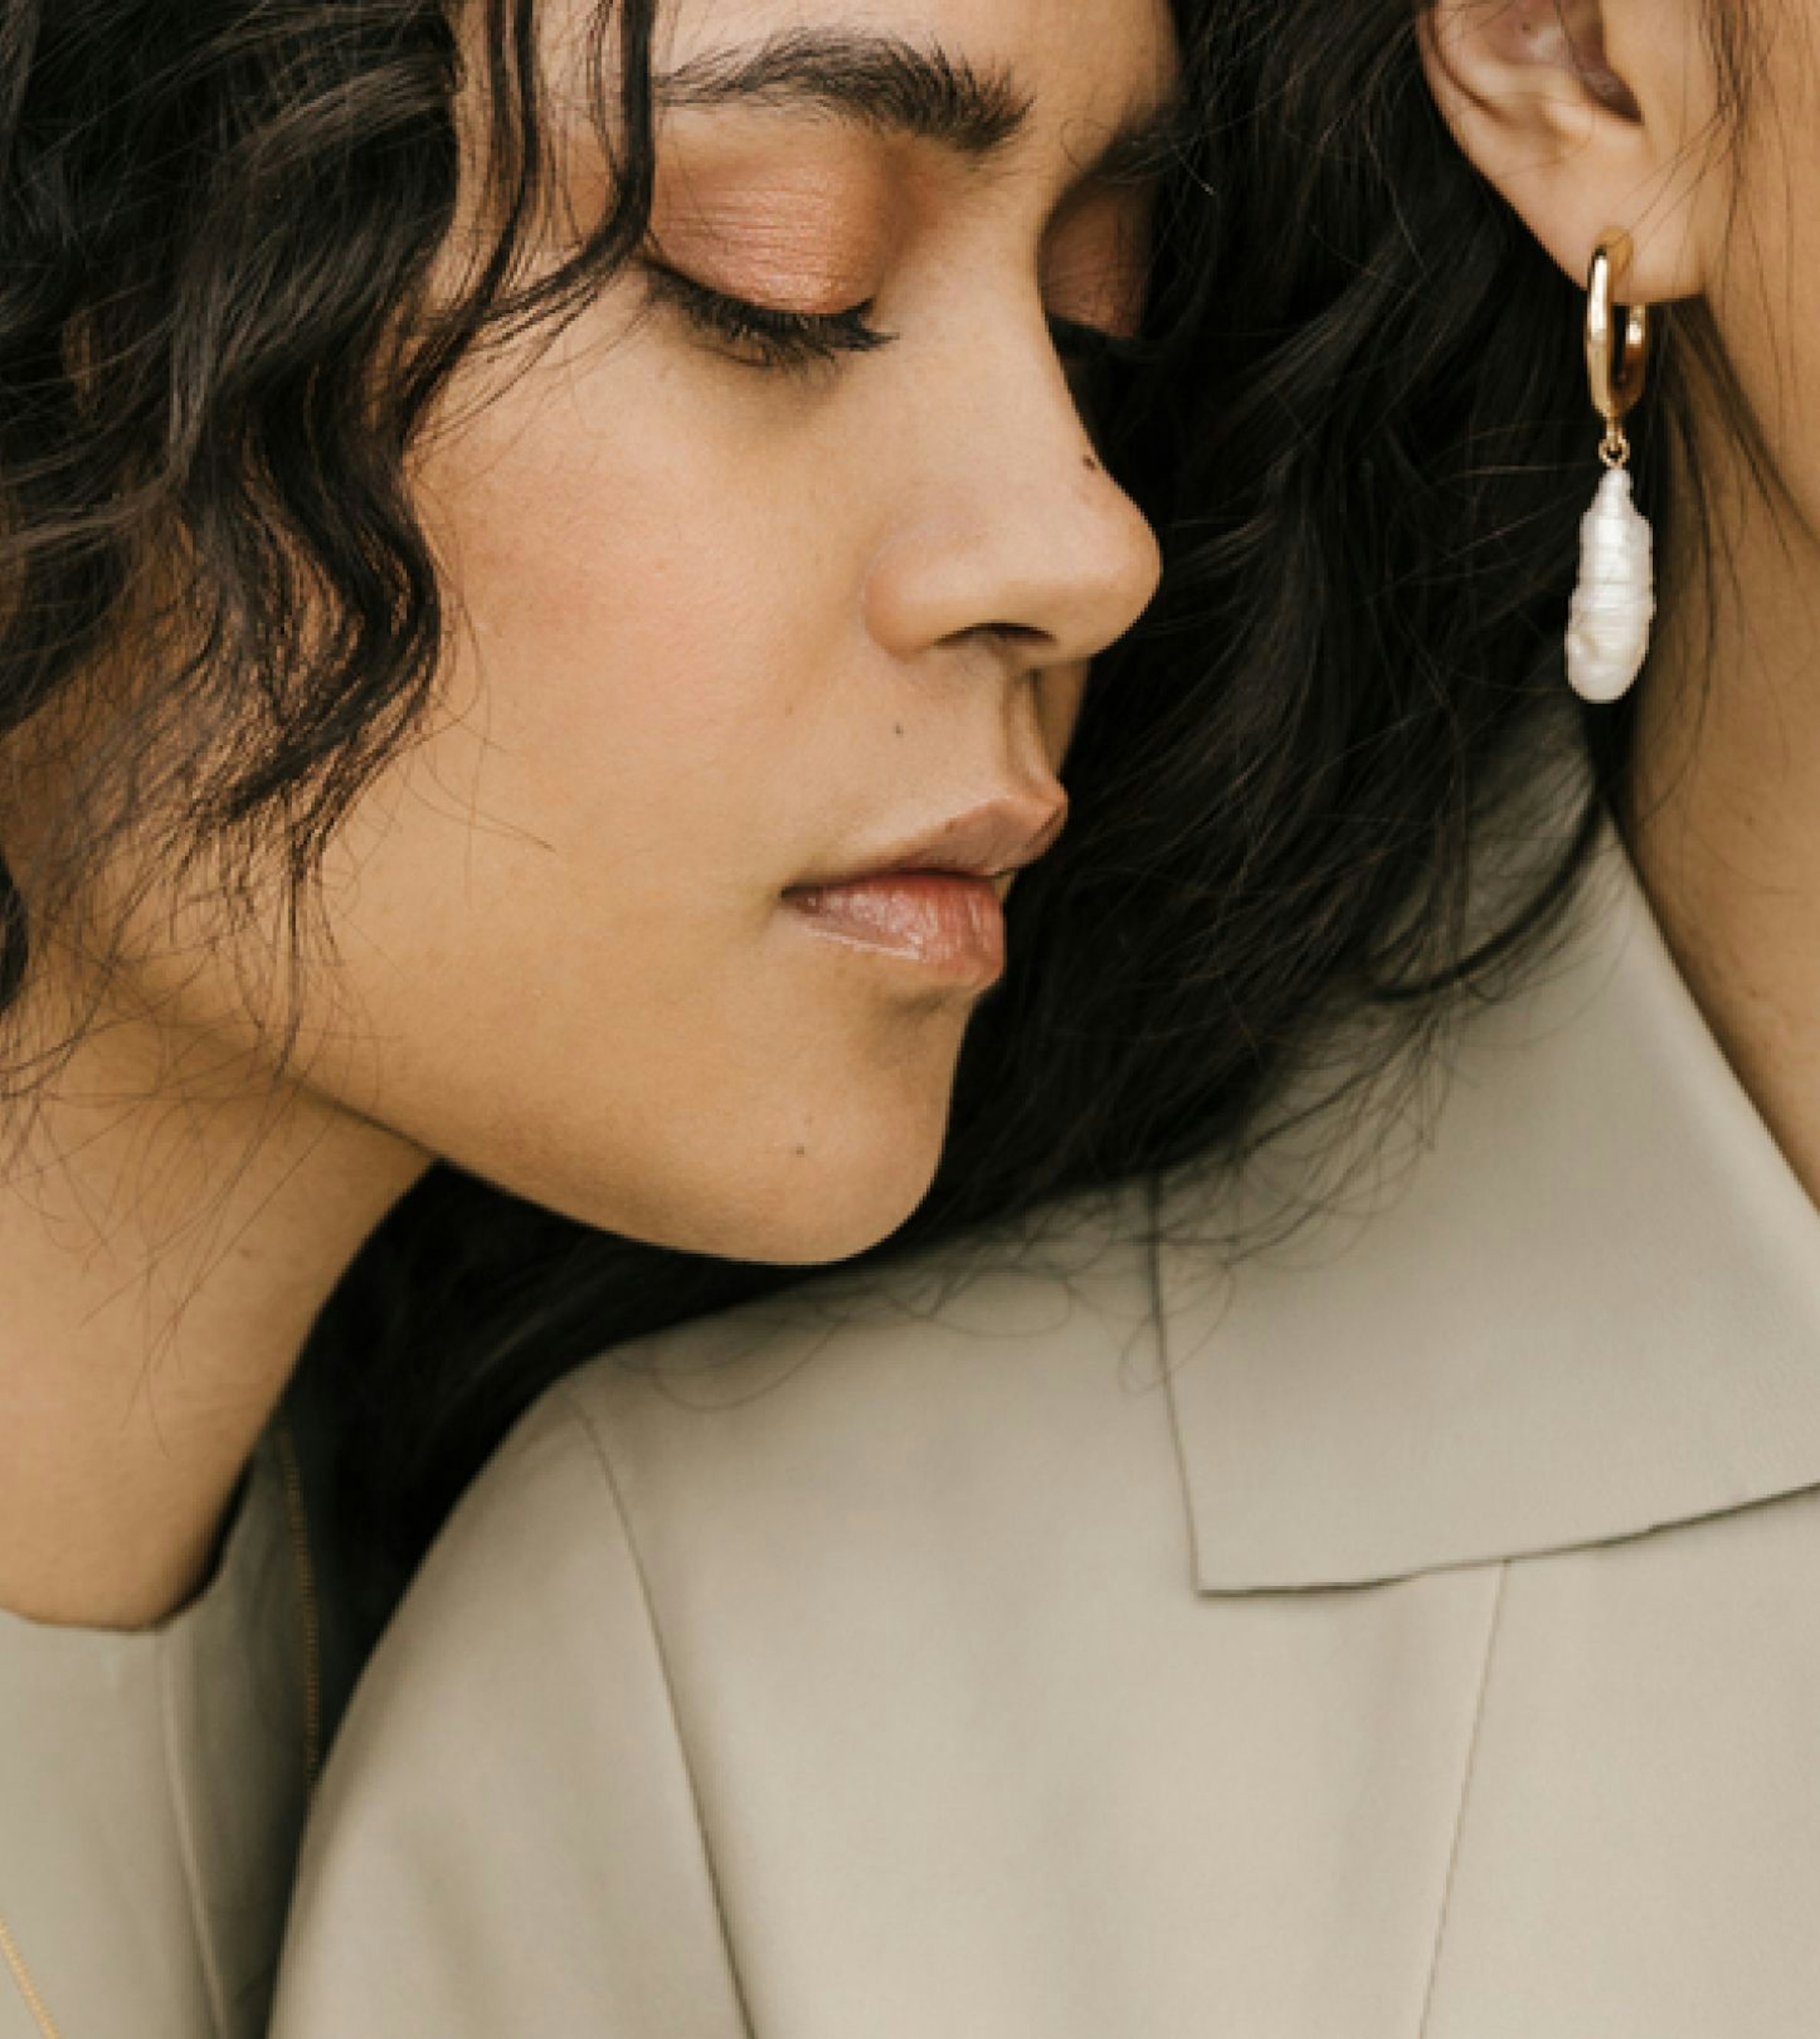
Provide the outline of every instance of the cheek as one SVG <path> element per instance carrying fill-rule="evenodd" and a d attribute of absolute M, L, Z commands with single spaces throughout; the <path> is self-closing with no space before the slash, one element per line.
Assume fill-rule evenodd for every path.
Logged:
<path fill-rule="evenodd" d="M 822 1259 L 857 1251 L 898 1224 L 921 1194 L 937 1154 L 966 1012 L 957 999 L 883 996 L 876 974 L 800 933 L 778 897 L 845 830 L 845 807 L 870 799 L 868 758 L 881 758 L 864 689 L 851 685 L 859 625 L 852 504 L 834 488 L 779 488 L 778 473 L 633 340 L 606 366 L 553 363 L 501 397 L 420 463 L 416 485 L 458 613 L 443 720 L 354 817 L 330 874 L 347 992 L 386 1047 L 382 1116 L 433 1152 L 588 1222 L 690 1248 L 762 1259 Z"/>
<path fill-rule="evenodd" d="M 766 931 L 778 894 L 819 851 L 830 796 L 852 773 L 853 704 L 838 683 L 853 667 L 861 560 L 853 545 L 853 506 L 827 474 L 815 488 L 792 486 L 775 450 L 752 442 L 754 400 L 735 382 L 722 393 L 648 327 L 610 346 L 580 344 L 510 387 L 420 473 L 418 488 L 462 612 L 447 673 L 452 717 L 433 746 L 437 773 L 491 834 L 468 850 L 530 898 L 568 898 L 583 925 L 621 930 L 647 947 L 643 977 L 659 985 L 668 971 L 680 998 L 735 959 L 733 944 Z"/>
<path fill-rule="evenodd" d="M 1776 36 L 1771 57 L 1743 112 L 1742 147 L 1736 158 L 1723 150 L 1708 178 L 1703 230 L 1717 279 L 1708 297 L 1727 355 L 1756 416 L 1766 423 L 1780 481 L 1786 484 L 1810 532 L 1820 529 L 1820 219 L 1813 201 L 1820 185 L 1820 77 L 1810 56 L 1795 60 L 1791 46 L 1805 38 Z M 1820 8 L 1803 8 L 1820 19 Z"/>
<path fill-rule="evenodd" d="M 815 640 L 834 623 L 843 568 L 827 533 L 779 514 L 761 463 L 725 458 L 694 416 L 676 378 L 613 378 L 583 362 L 565 374 L 547 371 L 508 393 L 453 450 L 423 469 L 419 488 L 465 626 L 450 671 L 450 701 L 482 712 L 489 741 L 488 776 L 569 819 L 605 826 L 603 774 L 613 780 L 628 834 L 645 839 L 637 816 L 648 803 L 690 802 L 700 786 L 705 823 L 758 773 L 724 769 L 781 740 L 813 693 L 815 670 L 830 647 Z"/>

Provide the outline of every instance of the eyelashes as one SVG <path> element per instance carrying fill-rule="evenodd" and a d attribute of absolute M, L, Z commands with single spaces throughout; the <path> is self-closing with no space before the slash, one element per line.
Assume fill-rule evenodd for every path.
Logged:
<path fill-rule="evenodd" d="M 842 359 L 872 353 L 890 344 L 897 336 L 870 324 L 870 301 L 833 313 L 807 313 L 762 306 L 722 291 L 655 260 L 647 264 L 648 284 L 655 300 L 677 311 L 698 334 L 740 362 L 761 369 L 800 373 L 827 366 Z M 1054 315 L 1048 321 L 1053 345 L 1072 382 L 1082 394 L 1102 395 L 1111 382 L 1150 359 L 1154 351 L 1147 343 Z"/>
<path fill-rule="evenodd" d="M 1155 362 L 1160 353 L 1154 343 L 1138 336 L 1122 335 L 1051 313 L 1048 323 L 1053 344 L 1065 368 L 1096 381 L 1109 379 L 1122 371 L 1130 371 Z"/>
<path fill-rule="evenodd" d="M 864 355 L 886 347 L 896 336 L 868 324 L 869 302 L 834 313 L 813 313 L 762 306 L 722 292 L 663 264 L 648 264 L 649 284 L 656 298 L 678 311 L 697 332 L 742 360 L 761 368 L 800 371 L 823 366 L 844 356 Z"/>

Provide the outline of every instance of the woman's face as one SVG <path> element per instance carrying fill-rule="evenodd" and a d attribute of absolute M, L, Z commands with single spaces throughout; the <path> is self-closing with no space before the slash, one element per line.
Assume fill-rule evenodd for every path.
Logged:
<path fill-rule="evenodd" d="M 1168 99 L 1174 47 L 1161 0 L 684 0 L 659 36 L 660 164 L 652 253 L 557 340 L 470 369 L 417 461 L 415 482 L 459 613 L 444 715 L 356 811 L 329 860 L 326 898 L 335 960 L 311 966 L 313 1030 L 359 1049 L 303 1062 L 303 1083 L 431 1152 L 589 1222 L 687 1247 L 781 1261 L 840 1255 L 882 1236 L 919 1200 L 937 1157 L 963 1029 L 1001 966 L 998 908 L 1012 870 L 1054 840 L 1066 805 L 1058 773 L 1090 659 L 1132 625 L 1155 589 L 1153 534 L 1097 461 L 1051 321 L 1129 332 L 1145 288 L 1146 191 L 1095 169 L 1105 149 Z M 606 171 L 573 77 L 564 179 L 579 215 L 605 204 Z M 564 48 L 580 46 L 579 5 L 545 10 L 545 51 L 560 96 Z"/>

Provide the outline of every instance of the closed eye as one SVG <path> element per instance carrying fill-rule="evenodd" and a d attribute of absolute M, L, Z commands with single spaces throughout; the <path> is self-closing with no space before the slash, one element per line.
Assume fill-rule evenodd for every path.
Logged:
<path fill-rule="evenodd" d="M 1051 340 L 1085 423 L 1096 438 L 1110 426 L 1123 399 L 1127 396 L 1139 371 L 1159 358 L 1156 344 L 1140 337 L 1117 333 L 1051 314 L 1048 322 Z"/>
<path fill-rule="evenodd" d="M 811 313 L 762 306 L 714 288 L 655 260 L 646 264 L 649 287 L 655 297 L 681 313 L 696 330 L 742 362 L 755 367 L 785 371 L 811 369 L 846 356 L 871 353 L 887 345 L 896 336 L 869 324 L 870 301 L 833 313 Z"/>
<path fill-rule="evenodd" d="M 1137 368 L 1155 359 L 1154 344 L 1137 336 L 1123 335 L 1051 313 L 1048 323 L 1056 351 L 1065 363 L 1078 363 L 1092 367 L 1108 364 Z"/>
<path fill-rule="evenodd" d="M 765 306 L 717 289 L 661 262 L 647 264 L 648 285 L 655 298 L 681 313 L 696 330 L 737 359 L 755 367 L 786 371 L 813 368 L 849 356 L 872 353 L 890 344 L 897 336 L 870 324 L 871 301 L 833 313 L 812 313 Z M 1123 372 L 1136 369 L 1153 358 L 1154 349 L 1143 340 L 1051 313 L 1048 323 L 1053 346 L 1070 377 L 1100 400 Z"/>

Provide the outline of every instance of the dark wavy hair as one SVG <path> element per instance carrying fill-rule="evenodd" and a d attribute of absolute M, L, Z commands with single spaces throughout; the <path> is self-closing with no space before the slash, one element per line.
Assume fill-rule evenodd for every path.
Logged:
<path fill-rule="evenodd" d="M 1070 763 L 1071 830 L 1013 895 L 1015 970 L 970 1031 L 942 1172 L 926 1207 L 883 1255 L 1243 1143 L 1277 1074 L 1337 996 L 1371 999 L 1415 1028 L 1540 930 L 1572 885 L 1586 830 L 1470 955 L 1461 932 L 1474 845 L 1491 790 L 1565 712 L 1559 645 L 1578 520 L 1598 468 L 1579 352 L 1579 297 L 1467 167 L 1423 87 L 1412 0 L 1180 0 L 1194 130 L 1166 180 L 1150 358 L 1121 390 L 1107 425 L 1108 457 L 1163 535 L 1165 590 L 1142 628 L 1099 663 Z M 579 310 L 641 241 L 653 173 L 650 0 L 617 0 L 614 59 L 594 64 L 595 114 L 619 169 L 612 203 L 554 271 L 527 280 L 523 255 L 549 184 L 530 0 L 466 0 L 477 11 L 488 242 L 453 294 L 431 289 L 460 190 L 456 0 L 0 0 L 0 742 L 72 705 L 120 645 L 148 673 L 50 831 L 70 895 L 121 830 L 166 815 L 170 856 L 227 852 L 230 872 L 273 856 L 299 902 L 337 818 L 419 724 L 437 678 L 445 600 L 405 483 L 405 455 L 455 368 L 477 347 Z M 591 1233 L 447 1168 L 435 1170 L 374 1237 L 316 1328 L 301 1383 L 336 1438 L 337 1530 L 379 1610 L 484 1453 L 553 1378 L 617 1340 L 802 1277 Z M 1723 370 L 1697 318 L 1672 321 L 1636 436 L 1645 507 L 1665 519 L 1691 379 Z M 42 908 L 0 871 L 0 1002 L 17 994 Z M 1618 787 L 1629 736 L 1621 710 L 1591 734 L 1598 791 Z"/>

